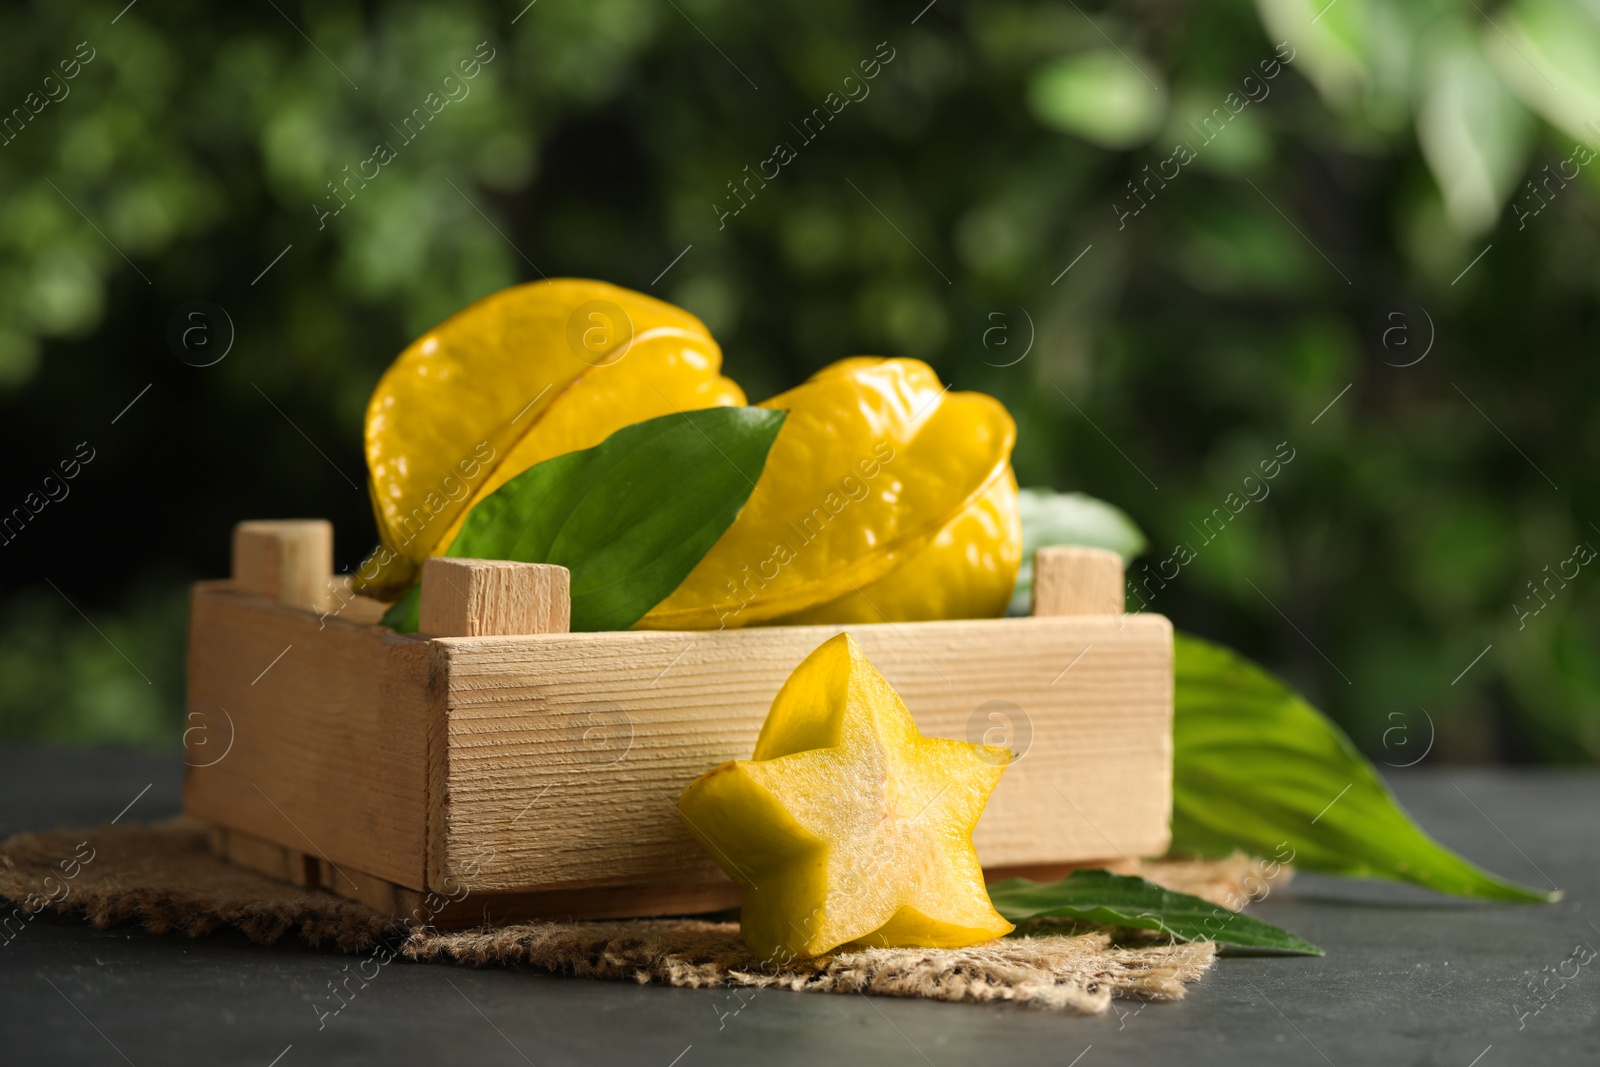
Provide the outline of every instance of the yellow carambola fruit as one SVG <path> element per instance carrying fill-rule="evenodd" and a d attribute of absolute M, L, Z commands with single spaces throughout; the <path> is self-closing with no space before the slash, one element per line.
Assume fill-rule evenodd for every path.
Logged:
<path fill-rule="evenodd" d="M 881 578 L 835 600 L 773 619 L 776 624 L 844 624 L 996 617 L 1004 614 L 1013 592 L 1022 555 L 1017 483 L 1009 465 L 982 496 L 945 525 L 927 546 Z"/>
<path fill-rule="evenodd" d="M 751 951 L 769 962 L 813 957 L 843 945 L 894 947 L 962 947 L 1002 936 L 1013 928 L 991 905 L 971 833 L 1012 755 L 1007 749 L 922 736 L 902 700 L 847 633 L 819 645 L 795 670 L 776 696 L 751 759 L 724 763 L 696 779 L 678 799 L 685 825 L 723 869 L 745 887 L 740 929 Z"/>
<path fill-rule="evenodd" d="M 656 629 L 712 629 L 791 621 L 842 622 L 1000 614 L 1013 583 L 1021 546 L 1009 460 L 1015 426 L 1002 404 L 983 394 L 947 392 L 929 366 L 916 360 L 855 358 L 836 363 L 797 387 L 760 405 L 789 412 L 754 491 L 735 521 L 673 594 L 653 609 L 636 625 Z M 875 584 L 904 565 L 905 573 L 875 594 Z M 923 587 L 954 576 L 948 594 Z"/>
<path fill-rule="evenodd" d="M 379 382 L 367 409 L 365 440 L 371 496 L 383 545 L 358 582 L 371 595 L 395 595 L 412 582 L 423 560 L 446 550 L 473 504 L 536 462 L 597 444 L 622 426 L 677 411 L 746 403 L 738 386 L 720 374 L 721 350 L 701 322 L 688 312 L 643 294 L 593 280 L 554 279 L 509 288 L 480 300 L 419 337 L 397 358 Z"/>

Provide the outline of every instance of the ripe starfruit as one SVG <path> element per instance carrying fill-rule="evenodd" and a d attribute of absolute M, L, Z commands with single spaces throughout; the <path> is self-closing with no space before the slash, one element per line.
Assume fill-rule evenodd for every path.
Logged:
<path fill-rule="evenodd" d="M 829 602 L 778 617 L 774 624 L 846 624 L 1003 616 L 1012 595 L 1022 555 L 1017 483 L 1009 468 L 980 497 L 945 525 L 926 547 L 876 581 Z"/>
<path fill-rule="evenodd" d="M 677 801 L 685 825 L 726 872 L 745 887 L 740 931 L 751 950 L 768 962 L 813 957 L 841 946 L 958 948 L 1002 936 L 1013 928 L 991 905 L 971 833 L 1012 755 L 1004 748 L 922 736 L 902 700 L 847 633 L 819 645 L 797 668 L 778 693 L 761 730 L 752 759 L 724 763 L 694 780 Z"/>
<path fill-rule="evenodd" d="M 950 393 L 927 365 L 916 360 L 853 358 L 830 366 L 800 386 L 761 403 L 790 412 L 761 478 L 735 522 L 672 595 L 649 612 L 638 626 L 659 629 L 707 629 L 790 622 L 850 622 L 995 615 L 1002 613 L 1021 559 L 1015 483 L 1009 465 L 1015 425 L 999 401 L 978 393 Z"/>
<path fill-rule="evenodd" d="M 444 553 L 471 507 L 527 467 L 556 455 L 594 446 L 621 427 L 672 412 L 747 402 L 738 386 L 720 374 L 722 351 L 696 316 L 652 297 L 598 281 L 559 278 L 505 289 L 471 305 L 412 342 L 383 375 L 367 408 L 365 441 L 370 491 L 383 548 L 357 581 L 363 592 L 382 597 L 397 595 L 413 582 L 423 559 Z"/>

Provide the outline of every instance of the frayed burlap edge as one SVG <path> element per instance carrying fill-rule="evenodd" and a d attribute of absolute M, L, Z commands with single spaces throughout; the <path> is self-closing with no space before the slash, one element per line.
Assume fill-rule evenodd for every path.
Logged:
<path fill-rule="evenodd" d="M 811 992 L 859 993 L 968 1002 L 1011 1002 L 1090 1013 L 1104 1012 L 1113 995 L 1163 999 L 1182 998 L 1184 984 L 1198 980 L 1212 965 L 1215 953 L 1212 943 L 1118 947 L 1106 931 L 1035 937 L 1012 937 L 962 949 L 865 949 L 767 968 L 742 945 L 737 924 L 678 920 L 632 920 L 611 922 L 541 923 L 460 932 L 424 931 L 412 937 L 401 951 L 413 959 L 443 958 L 476 965 L 516 962 L 554 973 L 697 988 L 719 986 Z"/>
<path fill-rule="evenodd" d="M 410 930 L 358 903 L 322 891 L 301 889 L 215 858 L 208 849 L 203 825 L 178 818 L 166 823 L 17 835 L 0 846 L 0 895 L 16 906 L 0 917 L 8 941 L 41 909 L 82 916 L 98 929 L 136 921 L 153 932 L 200 936 L 233 927 L 255 942 L 273 942 L 287 935 L 357 953 L 385 942 L 413 960 L 447 960 L 476 966 L 522 964 L 548 973 L 699 988 L 718 986 L 815 992 L 859 993 L 971 1002 L 1010 1002 L 1089 1013 L 1104 1012 L 1113 996 L 1176 1000 L 1212 966 L 1216 953 L 1212 944 L 1121 943 L 1103 929 L 1007 938 L 963 949 L 866 949 L 769 968 L 749 954 L 735 924 L 679 919 L 531 923 L 463 931 Z M 1223 860 L 1151 861 L 1141 871 L 1154 882 L 1235 908 L 1289 872 L 1236 855 Z"/>
<path fill-rule="evenodd" d="M 302 889 L 219 859 L 209 851 L 204 825 L 181 818 L 153 825 L 124 825 L 15 835 L 0 845 L 0 895 L 32 914 L 42 907 L 61 913 L 80 914 L 99 929 L 137 921 L 154 933 L 180 932 L 201 937 L 223 928 L 235 928 L 251 940 L 270 944 L 290 933 L 313 945 L 332 944 L 346 951 L 366 950 L 396 931 L 393 921 L 362 904 L 318 890 Z M 15 928 L 15 912 L 0 915 L 0 922 Z"/>

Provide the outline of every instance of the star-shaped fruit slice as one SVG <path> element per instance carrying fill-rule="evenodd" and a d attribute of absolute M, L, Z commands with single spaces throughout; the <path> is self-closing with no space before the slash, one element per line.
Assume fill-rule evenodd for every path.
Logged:
<path fill-rule="evenodd" d="M 1013 927 L 992 908 L 971 833 L 1012 755 L 1007 749 L 922 736 L 902 700 L 847 633 L 819 645 L 795 670 L 776 696 L 750 759 L 724 763 L 693 781 L 677 802 L 686 825 L 723 869 L 745 887 L 741 926 L 744 940 L 757 955 L 768 961 L 815 957 L 842 945 L 894 947 L 960 947 L 1000 937 Z"/>

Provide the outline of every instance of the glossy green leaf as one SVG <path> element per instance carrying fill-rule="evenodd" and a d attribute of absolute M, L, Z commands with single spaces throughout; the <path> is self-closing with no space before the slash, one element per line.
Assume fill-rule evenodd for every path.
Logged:
<path fill-rule="evenodd" d="M 1276 678 L 1230 650 L 1180 633 L 1175 636 L 1174 802 L 1172 851 L 1223 855 L 1239 849 L 1331 873 L 1407 881 L 1454 895 L 1509 901 L 1544 901 L 1558 896 L 1497 879 L 1432 840 L 1402 810 L 1374 768 L 1335 725 Z M 1092 544 L 1124 552 L 1125 560 L 1143 549 L 1146 540 L 1126 514 L 1086 496 L 1023 490 L 1021 511 L 1026 558 L 1038 547 L 1057 544 Z M 1106 526 L 1053 520 L 1052 509 L 1069 518 L 1079 503 L 1117 521 Z"/>
<path fill-rule="evenodd" d="M 593 448 L 562 455 L 532 466 L 476 505 L 445 556 L 559 564 L 571 571 L 571 630 L 577 631 L 625 630 L 672 592 L 731 524 L 753 490 L 786 413 L 753 407 L 719 407 L 659 417 L 622 428 Z M 415 587 L 384 616 L 384 624 L 408 632 L 416 630 L 419 594 Z"/>
<path fill-rule="evenodd" d="M 1054 545 L 1079 545 L 1103 548 L 1118 552 L 1127 563 L 1146 549 L 1147 541 L 1139 528 L 1127 514 L 1114 506 L 1082 493 L 1062 493 L 1047 489 L 1025 488 L 1019 491 L 1018 503 L 1023 542 L 1023 558 L 1009 611 L 1013 614 L 1027 614 L 1031 595 L 1033 553 L 1038 547 Z"/>
<path fill-rule="evenodd" d="M 1358 752 L 1341 730 L 1276 678 L 1225 648 L 1181 634 L 1175 636 L 1175 694 L 1173 851 L 1220 855 L 1241 849 L 1309 869 L 1410 882 L 1450 894 L 1503 901 L 1545 901 L 1560 897 L 1496 878 L 1431 839 L 1403 811 L 1372 765 Z"/>
<path fill-rule="evenodd" d="M 998 911 L 1011 922 L 1043 917 L 1066 917 L 1090 922 L 1161 931 L 1182 941 L 1211 940 L 1219 943 L 1321 956 L 1322 949 L 1279 928 L 1195 896 L 1169 891 L 1141 877 L 1117 875 L 1102 869 L 1078 870 L 1057 882 L 1041 883 L 1015 878 L 989 886 L 990 899 Z"/>

